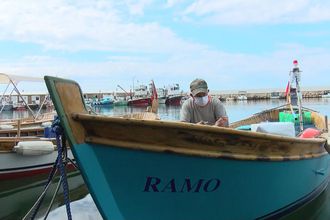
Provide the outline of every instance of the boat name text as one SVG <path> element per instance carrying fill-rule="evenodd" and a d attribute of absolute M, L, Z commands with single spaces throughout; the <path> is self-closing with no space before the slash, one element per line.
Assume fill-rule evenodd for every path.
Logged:
<path fill-rule="evenodd" d="M 179 181 L 174 178 L 168 180 L 160 179 L 162 178 L 148 176 L 146 179 L 145 186 L 143 192 L 166 192 L 179 193 L 190 192 L 194 193 L 205 192 L 212 192 L 216 191 L 219 187 L 221 182 L 220 180 L 215 178 L 209 179 L 198 179 L 194 181 L 189 178 L 185 178 L 183 181 Z"/>

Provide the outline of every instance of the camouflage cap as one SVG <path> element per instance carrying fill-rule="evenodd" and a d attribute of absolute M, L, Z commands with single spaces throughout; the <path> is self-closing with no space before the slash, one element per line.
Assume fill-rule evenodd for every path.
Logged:
<path fill-rule="evenodd" d="M 203 92 L 204 93 L 208 93 L 208 87 L 206 81 L 202 79 L 195 79 L 195 80 L 191 82 L 190 86 L 190 90 L 193 96 L 195 96 L 199 93 Z"/>

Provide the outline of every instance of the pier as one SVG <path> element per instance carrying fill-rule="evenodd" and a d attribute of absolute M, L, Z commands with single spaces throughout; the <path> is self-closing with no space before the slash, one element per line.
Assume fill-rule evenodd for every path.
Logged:
<path fill-rule="evenodd" d="M 220 98 L 222 100 L 229 100 L 227 99 L 237 100 L 241 97 L 245 95 L 248 100 L 259 100 L 275 98 L 284 99 L 285 97 L 285 88 L 280 88 L 282 89 L 260 89 L 238 90 L 232 90 L 214 91 L 210 90 L 209 94 L 212 96 Z M 330 86 L 326 87 L 310 87 L 302 88 L 302 94 L 303 98 L 321 98 L 321 96 L 330 92 Z"/>

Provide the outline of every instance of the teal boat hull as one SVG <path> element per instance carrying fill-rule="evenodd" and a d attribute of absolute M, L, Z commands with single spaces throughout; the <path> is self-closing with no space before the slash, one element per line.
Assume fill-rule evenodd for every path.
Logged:
<path fill-rule="evenodd" d="M 81 144 L 74 147 L 74 152 L 90 190 L 104 218 L 119 220 L 124 219 L 165 220 L 188 219 L 192 220 L 196 219 L 243 219 L 272 218 L 284 215 L 292 208 L 314 198 L 327 186 L 330 156 L 326 155 L 319 158 L 305 160 L 268 162 L 264 161 L 244 161 L 225 159 L 215 159 L 141 151 L 135 151 L 102 145 Z"/>

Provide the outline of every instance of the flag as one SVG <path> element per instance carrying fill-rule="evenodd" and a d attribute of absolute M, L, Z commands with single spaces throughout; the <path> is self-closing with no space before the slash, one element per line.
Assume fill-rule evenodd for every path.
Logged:
<path fill-rule="evenodd" d="M 152 89 L 152 93 L 151 100 L 152 102 L 155 98 L 157 101 L 158 97 L 155 85 L 153 79 L 151 82 Z"/>
<path fill-rule="evenodd" d="M 285 92 L 285 96 L 287 97 L 290 91 L 290 81 L 288 81 Z"/>
<path fill-rule="evenodd" d="M 152 109 L 148 110 L 154 113 L 157 113 L 158 109 L 158 97 L 156 88 L 153 79 L 151 82 L 152 91 L 151 102 L 151 108 Z"/>

